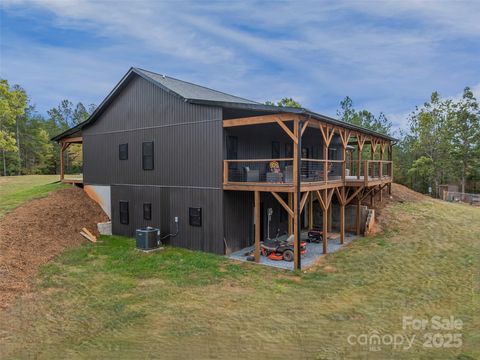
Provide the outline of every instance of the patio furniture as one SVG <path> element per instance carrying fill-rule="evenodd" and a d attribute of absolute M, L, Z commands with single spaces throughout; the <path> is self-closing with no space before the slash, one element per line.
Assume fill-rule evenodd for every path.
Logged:
<path fill-rule="evenodd" d="M 266 175 L 266 181 L 269 182 L 282 182 L 283 180 L 283 175 L 282 173 L 274 172 L 267 172 Z"/>
<path fill-rule="evenodd" d="M 243 181 L 246 182 L 259 182 L 260 179 L 259 174 L 259 170 L 249 169 L 251 168 L 247 166 L 243 168 Z"/>

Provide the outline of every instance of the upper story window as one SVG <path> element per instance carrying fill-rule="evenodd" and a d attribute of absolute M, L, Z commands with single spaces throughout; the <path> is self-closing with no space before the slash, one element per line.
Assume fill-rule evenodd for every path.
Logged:
<path fill-rule="evenodd" d="M 143 170 L 153 170 L 154 168 L 154 143 L 152 142 L 143 142 L 142 147 L 142 162 Z"/>
<path fill-rule="evenodd" d="M 119 147 L 119 160 L 128 160 L 128 143 L 126 144 L 120 144 Z"/>

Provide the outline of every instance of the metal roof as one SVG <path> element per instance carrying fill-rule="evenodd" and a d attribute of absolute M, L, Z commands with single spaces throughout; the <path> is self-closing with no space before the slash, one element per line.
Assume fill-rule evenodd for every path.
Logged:
<path fill-rule="evenodd" d="M 149 71 L 137 68 L 134 68 L 134 70 L 153 80 L 158 84 L 177 94 L 187 100 L 213 101 L 214 102 L 227 102 L 251 104 L 260 104 L 260 103 L 250 100 L 228 94 L 222 92 L 198 85 Z"/>
<path fill-rule="evenodd" d="M 137 75 L 167 91 L 189 103 L 216 106 L 227 108 L 257 111 L 268 113 L 290 113 L 306 115 L 325 122 L 379 137 L 393 141 L 397 141 L 395 138 L 358 126 L 316 113 L 304 108 L 278 107 L 280 106 L 267 105 L 239 97 L 173 78 L 138 68 L 132 67 L 86 121 L 79 124 L 52 138 L 53 141 L 58 141 L 79 131 L 85 126 L 95 121 L 102 112 L 115 97 L 126 85 L 133 74 Z"/>

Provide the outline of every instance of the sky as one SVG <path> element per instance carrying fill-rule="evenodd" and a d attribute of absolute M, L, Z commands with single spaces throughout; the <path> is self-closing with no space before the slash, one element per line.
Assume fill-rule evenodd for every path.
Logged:
<path fill-rule="evenodd" d="M 284 97 L 292 97 L 311 110 L 334 117 L 341 101 L 346 96 L 352 97 L 356 109 L 366 109 L 376 114 L 384 112 L 393 123 L 395 129 L 406 129 L 409 113 L 429 99 L 433 90 L 445 97 L 458 98 L 467 85 L 480 97 L 480 1 L 302 1 L 177 1 L 146 0 L 134 1 L 46 0 L 0 0 L 0 76 L 25 89 L 41 115 L 64 99 L 87 104 L 99 104 L 131 66 L 138 67 L 202 85 L 260 102 L 279 100 Z"/>

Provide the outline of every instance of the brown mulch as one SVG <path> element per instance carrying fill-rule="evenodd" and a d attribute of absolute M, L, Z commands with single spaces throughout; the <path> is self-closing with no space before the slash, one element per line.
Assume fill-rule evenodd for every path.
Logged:
<path fill-rule="evenodd" d="M 32 276 L 36 274 L 40 266 L 46 263 L 64 250 L 89 241 L 79 234 L 83 226 L 98 236 L 96 223 L 109 220 L 102 209 L 79 188 L 70 188 L 56 191 L 43 198 L 30 201 L 20 206 L 0 219 L 0 309 L 8 306 L 16 296 L 28 290 Z"/>

